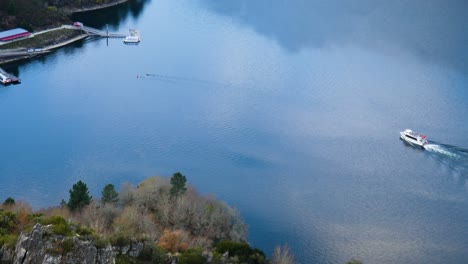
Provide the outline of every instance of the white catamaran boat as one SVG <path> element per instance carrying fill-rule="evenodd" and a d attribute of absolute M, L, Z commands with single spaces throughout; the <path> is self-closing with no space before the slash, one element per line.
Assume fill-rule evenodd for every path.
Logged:
<path fill-rule="evenodd" d="M 400 138 L 403 140 L 412 144 L 420 146 L 424 148 L 425 145 L 429 143 L 428 142 L 425 135 L 422 135 L 412 131 L 413 130 L 407 129 L 401 132 L 400 133 Z"/>

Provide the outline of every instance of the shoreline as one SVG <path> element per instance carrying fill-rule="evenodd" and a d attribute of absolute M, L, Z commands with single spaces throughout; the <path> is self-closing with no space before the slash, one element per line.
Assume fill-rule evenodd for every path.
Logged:
<path fill-rule="evenodd" d="M 47 54 L 55 49 L 62 47 L 81 40 L 89 36 L 88 34 L 83 34 L 69 38 L 66 39 L 54 44 L 44 46 L 40 49 L 43 50 L 39 53 L 20 55 L 13 57 L 3 59 L 2 60 L 0 56 L 0 65 L 5 65 L 5 64 L 23 60 L 35 57 L 39 55 Z M 62 26 L 42 31 L 34 33 L 34 36 L 43 34 L 52 31 L 64 29 L 68 29 L 67 28 L 67 26 L 62 25 Z M 26 49 L 25 45 L 24 47 L 13 49 L 16 50 L 22 50 Z M 68 28 L 70 30 L 75 30 L 73 29 L 72 29 Z M 2 51 L 1 48 L 0 51 Z M 5 51 L 7 50 L 2 50 Z"/>
<path fill-rule="evenodd" d="M 122 4 L 129 1 L 130 0 L 120 0 L 115 2 L 101 5 L 97 6 L 81 8 L 74 8 L 66 9 L 62 9 L 65 13 L 69 14 L 80 13 L 98 10 L 107 8 Z"/>
<path fill-rule="evenodd" d="M 72 43 L 83 39 L 89 36 L 88 34 L 84 34 L 79 36 L 78 36 L 64 41 L 60 43 L 57 43 L 57 44 L 44 47 L 43 50 L 47 51 L 51 51 L 51 50 L 55 49 L 68 45 Z"/>
<path fill-rule="evenodd" d="M 37 54 L 18 55 L 17 57 L 13 57 L 5 59 L 0 58 L 0 65 L 5 65 L 5 64 L 23 60 L 26 59 L 32 58 L 38 55 L 45 54 L 53 50 L 70 44 L 74 42 L 79 41 L 89 36 L 87 33 L 82 35 L 67 39 L 55 44 L 43 47 L 42 49 L 44 52 Z M 91 6 L 93 7 L 61 9 L 62 11 L 70 15 L 76 13 L 80 13 L 104 9 L 122 4 L 127 2 L 130 0 L 118 0 L 118 1 L 101 5 Z M 70 26 L 64 25 L 50 29 L 40 31 L 32 34 L 33 36 L 42 34 L 47 32 L 66 28 L 71 29 Z M 27 47 L 21 47 L 24 49 Z M 22 41 L 22 39 L 17 41 Z M 0 43 L 0 48 L 2 45 Z"/>

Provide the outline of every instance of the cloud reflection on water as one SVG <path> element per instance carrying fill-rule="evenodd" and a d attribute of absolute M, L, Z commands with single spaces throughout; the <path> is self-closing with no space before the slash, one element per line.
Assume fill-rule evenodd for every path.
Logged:
<path fill-rule="evenodd" d="M 397 54 L 401 52 L 410 52 L 423 59 L 443 64 L 463 72 L 468 72 L 466 45 L 468 45 L 468 37 L 466 33 L 468 1 L 456 0 L 448 2 L 432 0 L 400 1 L 367 0 L 351 1 L 309 1 L 301 0 L 289 1 L 279 0 L 275 1 L 265 0 L 252 1 L 248 0 L 230 1 L 200 0 L 204 6 L 218 14 L 234 18 L 238 22 L 253 28 L 256 32 L 276 40 L 282 47 L 291 52 L 296 52 L 306 47 L 321 48 L 332 45 L 340 45 L 347 44 L 356 45 L 390 54 Z"/>

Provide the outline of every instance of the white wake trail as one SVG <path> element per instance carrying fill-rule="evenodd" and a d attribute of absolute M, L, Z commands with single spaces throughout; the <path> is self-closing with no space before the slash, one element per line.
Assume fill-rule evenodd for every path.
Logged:
<path fill-rule="evenodd" d="M 425 149 L 429 151 L 435 152 L 441 154 L 454 158 L 460 158 L 457 154 L 450 151 L 439 145 L 435 144 L 428 144 L 424 146 Z"/>

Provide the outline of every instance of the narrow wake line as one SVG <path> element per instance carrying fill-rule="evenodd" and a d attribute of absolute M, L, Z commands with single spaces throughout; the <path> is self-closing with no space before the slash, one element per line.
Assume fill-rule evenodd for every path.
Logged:
<path fill-rule="evenodd" d="M 181 82 L 196 83 L 205 85 L 210 86 L 221 86 L 228 87 L 235 86 L 232 84 L 218 82 L 200 79 L 183 77 L 179 76 L 175 76 L 159 74 L 149 73 L 144 73 L 142 74 L 137 74 L 136 77 L 137 79 L 146 80 L 152 80 L 170 82 Z"/>

